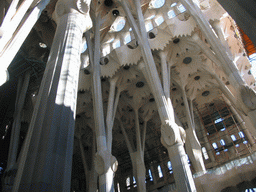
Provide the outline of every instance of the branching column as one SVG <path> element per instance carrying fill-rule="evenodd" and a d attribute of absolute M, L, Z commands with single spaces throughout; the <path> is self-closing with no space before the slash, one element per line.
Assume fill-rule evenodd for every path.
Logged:
<path fill-rule="evenodd" d="M 96 170 L 99 175 L 99 192 L 114 192 L 114 174 L 117 169 L 117 161 L 115 157 L 111 154 L 112 146 L 112 131 L 114 119 L 115 112 L 114 108 L 114 104 L 115 88 L 117 79 L 111 79 L 111 85 L 108 106 L 107 125 L 107 130 L 105 127 L 103 108 L 102 93 L 101 87 L 100 70 L 100 30 L 101 16 L 99 13 L 96 17 L 96 20 L 94 24 L 95 33 L 94 50 L 92 47 L 92 43 L 87 32 L 87 42 L 88 44 L 90 61 L 92 65 L 93 98 L 93 108 L 94 112 L 95 128 L 97 148 L 97 152 L 95 158 L 95 166 Z M 116 100 L 118 103 L 119 96 Z"/>
<path fill-rule="evenodd" d="M 229 57 L 226 52 L 224 47 L 221 43 L 221 42 L 215 35 L 209 23 L 205 18 L 202 12 L 196 4 L 191 0 L 181 0 L 182 5 L 183 4 L 193 17 L 197 23 L 207 40 L 212 47 L 216 55 L 221 62 L 222 64 L 223 69 L 230 79 L 233 86 L 234 85 L 238 86 L 244 85 L 244 82 L 232 60 Z"/>
<path fill-rule="evenodd" d="M 167 102 L 156 67 L 147 37 L 144 20 L 141 8 L 140 0 L 133 0 L 136 7 L 138 26 L 127 4 L 126 0 L 121 0 L 121 4 L 126 14 L 128 20 L 133 29 L 135 36 L 139 43 L 142 53 L 145 64 L 141 63 L 141 65 L 139 66 L 148 82 L 155 99 L 157 106 L 162 125 L 161 128 L 161 140 L 164 146 L 168 149 L 168 153 L 173 166 L 173 170 L 177 188 L 177 191 L 196 191 L 195 186 L 189 166 L 186 158 L 186 154 L 183 146 L 183 142 L 181 138 L 181 134 L 182 128 L 175 123 L 173 111 L 169 109 Z"/>
<path fill-rule="evenodd" d="M 80 66 L 80 52 L 82 44 L 82 36 L 83 32 L 91 27 L 91 20 L 88 14 L 89 10 L 90 1 L 77 2 L 71 1 L 61 1 L 57 2 L 55 10 L 55 18 L 57 22 L 57 28 L 56 32 L 42 82 L 40 88 L 35 108 L 23 148 L 17 174 L 15 180 L 13 191 L 42 191 L 43 188 L 46 191 L 70 191 L 73 149 L 76 103 L 78 83 L 78 78 Z M 75 2 L 79 5 L 77 9 Z"/>
<path fill-rule="evenodd" d="M 187 9 L 193 17 L 197 23 L 207 40 L 211 46 L 216 56 L 221 63 L 222 68 L 227 75 L 228 75 L 230 83 L 232 84 L 232 86 L 237 88 L 239 92 L 239 96 L 238 97 L 242 100 L 244 104 L 249 110 L 248 115 L 253 123 L 254 127 L 256 127 L 256 95 L 255 91 L 250 88 L 245 83 L 238 71 L 236 66 L 232 60 L 228 55 L 225 50 L 224 46 L 222 45 L 220 40 L 216 37 L 209 23 L 205 18 L 202 12 L 197 5 L 194 4 L 192 0 L 180 0 L 181 2 Z"/>
<path fill-rule="evenodd" d="M 184 101 L 186 112 L 186 116 L 188 125 L 188 129 L 186 129 L 186 144 L 187 142 L 186 148 L 187 152 L 194 167 L 196 172 L 203 172 L 205 171 L 205 167 L 202 155 L 201 146 L 198 139 L 196 135 L 195 129 L 195 125 L 193 120 L 194 116 L 190 114 L 193 114 L 193 109 L 192 107 L 193 105 L 191 100 L 191 105 L 190 109 L 189 106 L 185 90 L 186 89 L 182 86 L 183 101 Z"/>

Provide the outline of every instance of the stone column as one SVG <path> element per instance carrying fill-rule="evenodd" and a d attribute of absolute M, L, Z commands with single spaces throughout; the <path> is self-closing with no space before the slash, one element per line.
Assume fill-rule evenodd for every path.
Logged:
<path fill-rule="evenodd" d="M 218 84 L 220 89 L 227 99 L 235 106 L 240 109 L 241 109 L 242 112 L 246 114 L 247 113 L 249 112 L 245 105 L 239 100 L 236 98 L 235 97 L 228 88 L 218 76 L 216 73 L 210 73 L 212 77 L 216 80 Z"/>
<path fill-rule="evenodd" d="M 188 129 L 186 129 L 186 136 L 187 134 L 186 140 L 187 146 L 186 144 L 186 149 L 194 168 L 197 173 L 200 172 L 205 172 L 205 167 L 202 155 L 201 146 L 196 135 L 195 128 L 195 126 L 192 120 L 193 109 L 191 104 L 191 108 L 189 108 L 189 106 L 187 98 L 185 91 L 185 89 L 183 86 L 181 87 L 183 96 L 183 101 L 185 105 L 186 113 L 186 117 L 188 125 Z"/>
<path fill-rule="evenodd" d="M 152 166 L 152 162 L 150 162 L 149 167 L 150 168 L 153 179 L 153 184 L 156 185 L 157 183 L 157 178 L 155 174 L 155 169 L 153 165 Z M 145 153 L 145 155 L 146 155 L 149 160 L 150 158 L 150 156 L 147 150 Z"/>
<path fill-rule="evenodd" d="M 42 189 L 46 191 L 70 191 L 73 146 L 75 119 L 78 78 L 80 66 L 80 52 L 82 44 L 82 36 L 83 32 L 91 27 L 91 20 L 88 14 L 90 1 L 82 2 L 71 1 L 61 1 L 57 2 L 55 10 L 55 18 L 57 22 L 57 27 L 50 54 L 40 88 L 34 112 L 22 151 L 17 174 L 15 180 L 13 191 L 42 191 Z M 76 8 L 76 3 L 78 3 L 78 8 Z"/>
<path fill-rule="evenodd" d="M 102 92 L 101 88 L 100 69 L 100 33 L 101 17 L 100 12 L 96 17 L 94 25 L 95 33 L 94 50 L 92 47 L 92 43 L 87 33 L 87 42 L 88 44 L 90 61 L 92 65 L 92 75 L 93 89 L 92 93 L 93 97 L 93 107 L 95 124 L 95 128 L 97 148 L 97 152 L 95 158 L 95 168 L 99 176 L 99 192 L 114 192 L 114 173 L 116 172 L 118 164 L 116 158 L 111 154 L 112 146 L 112 131 L 114 118 L 113 117 L 114 113 L 112 108 L 108 110 L 111 114 L 107 120 L 107 131 L 105 127 L 103 108 Z M 113 83 L 111 91 L 109 105 L 113 105 L 114 101 L 113 99 L 115 87 L 115 83 Z"/>
<path fill-rule="evenodd" d="M 17 93 L 15 107 L 14 117 L 14 121 L 12 127 L 10 144 L 8 156 L 7 168 L 7 172 L 10 177 L 15 177 L 16 176 L 10 173 L 16 173 L 16 163 L 18 150 L 20 137 L 21 119 L 21 114 L 24 104 L 28 87 L 30 78 L 30 71 L 26 72 L 25 77 L 20 77 L 19 80 L 17 88 Z M 12 180 L 6 183 L 8 185 L 12 185 L 13 183 L 13 178 L 10 179 Z"/>
<path fill-rule="evenodd" d="M 119 180 L 120 190 L 121 192 L 126 191 L 126 175 L 121 175 L 120 171 L 119 173 L 119 178 L 118 176 Z"/>
<path fill-rule="evenodd" d="M 170 96 L 170 82 L 169 73 L 167 65 L 167 53 L 169 52 L 166 52 L 160 51 L 159 54 L 161 61 L 162 77 L 162 81 L 164 93 L 167 99 L 168 98 L 169 100 Z"/>
<path fill-rule="evenodd" d="M 139 124 L 138 109 L 134 109 L 135 111 L 135 120 L 136 126 L 135 124 L 136 134 L 136 149 L 133 145 L 133 139 L 129 140 L 129 138 L 124 126 L 120 118 L 118 118 L 122 132 L 123 135 L 131 158 L 131 159 L 133 171 L 133 175 L 136 179 L 138 191 L 145 192 L 146 192 L 145 175 L 146 171 L 144 161 L 144 149 L 143 151 L 142 146 L 143 145 L 141 142 L 140 129 Z"/>
<path fill-rule="evenodd" d="M 221 25 L 219 20 L 214 20 L 216 21 L 213 21 L 211 25 L 212 25 L 213 28 L 218 36 L 218 37 L 220 40 L 220 41 L 225 48 L 229 57 L 232 57 L 232 55 L 228 44 L 225 38 L 222 30 Z M 235 57 L 234 55 L 233 57 Z"/>
<path fill-rule="evenodd" d="M 152 53 L 148 42 L 144 19 L 141 8 L 140 0 L 133 0 L 136 8 L 137 21 L 136 22 L 127 4 L 126 0 L 120 0 L 125 13 L 129 22 L 133 29 L 135 36 L 139 43 L 145 63 L 140 63 L 139 66 L 140 69 L 143 73 L 148 82 L 151 86 L 150 87 L 155 99 L 161 121 L 161 141 L 164 146 L 168 149 L 169 156 L 171 161 L 175 167 L 173 170 L 176 183 L 178 191 L 186 192 L 187 191 L 196 191 L 195 185 L 193 180 L 191 171 L 187 162 L 186 155 L 183 144 L 183 140 L 181 135 L 184 135 L 183 128 L 179 127 L 175 122 L 174 114 L 173 110 L 167 102 L 156 67 Z"/>
<path fill-rule="evenodd" d="M 146 171 L 144 161 L 144 152 L 140 151 L 137 150 L 137 151 L 130 153 L 131 158 L 133 167 L 133 176 L 135 177 L 137 186 L 137 190 L 141 192 L 146 192 L 145 175 Z M 133 178 L 132 181 L 133 183 Z"/>
<path fill-rule="evenodd" d="M 144 160 L 144 149 L 142 149 L 142 146 L 144 143 L 142 145 L 141 139 L 140 127 L 139 123 L 139 119 L 138 108 L 135 108 L 134 106 L 135 115 L 135 119 L 136 137 L 136 146 L 137 152 L 136 150 L 134 158 L 135 157 L 134 161 L 136 165 L 136 175 L 133 176 L 135 176 L 138 188 L 138 191 L 142 192 L 146 192 L 145 175 L 146 172 Z M 145 121 L 144 123 L 146 123 Z M 143 141 L 145 142 L 145 140 Z"/>
<path fill-rule="evenodd" d="M 177 144 L 166 146 L 172 166 L 174 175 L 175 182 L 177 190 L 177 191 L 184 192 L 186 191 L 195 192 L 196 190 L 192 175 L 190 168 L 187 162 L 187 156 L 185 152 L 184 147 L 182 143 L 177 143 Z M 187 183 L 190 183 L 190 185 L 187 185 Z"/>
<path fill-rule="evenodd" d="M 216 161 L 215 157 L 213 153 L 211 144 L 209 142 L 206 132 L 205 128 L 201 121 L 202 120 L 197 120 L 199 121 L 195 121 L 198 126 L 200 129 L 202 133 L 204 142 L 206 144 L 204 144 L 208 154 L 213 166 L 216 165 Z"/>

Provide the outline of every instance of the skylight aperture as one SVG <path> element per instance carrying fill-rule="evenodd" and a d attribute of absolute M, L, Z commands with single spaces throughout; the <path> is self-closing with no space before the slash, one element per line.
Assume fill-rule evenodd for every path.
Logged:
<path fill-rule="evenodd" d="M 161 16 L 160 16 L 156 18 L 155 21 L 158 26 L 160 25 L 164 22 L 164 18 Z"/>
<path fill-rule="evenodd" d="M 124 28 L 126 21 L 124 17 L 117 17 L 113 24 L 112 25 L 110 29 L 111 32 L 118 32 L 122 30 Z"/>
<path fill-rule="evenodd" d="M 173 3 L 172 2 L 171 7 L 175 7 L 177 4 L 178 3 Z"/>
<path fill-rule="evenodd" d="M 146 30 L 147 32 L 153 29 L 153 26 L 151 21 L 149 22 L 147 22 L 145 26 L 146 28 Z"/>
<path fill-rule="evenodd" d="M 130 42 L 131 42 L 131 36 L 129 32 L 125 37 L 124 40 L 125 45 L 126 44 Z"/>
<path fill-rule="evenodd" d="M 117 48 L 120 47 L 120 40 L 116 40 L 115 42 L 114 40 L 113 47 L 115 49 Z"/>
<path fill-rule="evenodd" d="M 174 18 L 176 15 L 174 11 L 175 10 L 170 10 L 170 12 L 169 10 L 167 14 L 169 19 Z"/>
<path fill-rule="evenodd" d="M 177 7 L 180 13 L 182 13 L 186 11 L 186 8 L 181 4 Z"/>
<path fill-rule="evenodd" d="M 151 7 L 154 8 L 160 8 L 165 4 L 165 0 L 152 0 L 151 3 Z"/>

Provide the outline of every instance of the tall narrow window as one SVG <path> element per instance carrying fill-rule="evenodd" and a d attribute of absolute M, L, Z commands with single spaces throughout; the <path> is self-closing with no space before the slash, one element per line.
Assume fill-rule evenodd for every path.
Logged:
<path fill-rule="evenodd" d="M 168 161 L 167 164 L 169 171 L 170 175 L 171 174 L 173 173 L 172 166 L 170 161 Z"/>
<path fill-rule="evenodd" d="M 205 147 L 202 147 L 202 152 L 205 160 L 209 159 L 209 157 L 207 151 Z"/>
<path fill-rule="evenodd" d="M 130 190 L 130 177 L 127 177 L 126 180 L 126 184 L 127 190 Z"/>
<path fill-rule="evenodd" d="M 149 173 L 150 181 L 153 181 L 153 178 L 151 170 L 149 168 Z"/>
<path fill-rule="evenodd" d="M 223 147 L 224 146 L 226 145 L 224 140 L 222 139 L 221 138 L 220 143 Z"/>
<path fill-rule="evenodd" d="M 236 139 L 235 135 L 231 135 L 231 137 L 232 141 L 236 141 Z"/>
<path fill-rule="evenodd" d="M 158 165 L 158 170 L 159 178 L 162 178 L 163 176 L 162 170 L 160 165 Z"/>
<path fill-rule="evenodd" d="M 118 182 L 117 184 L 117 188 L 118 192 L 120 192 L 120 186 Z"/>
<path fill-rule="evenodd" d="M 239 134 L 240 138 L 244 138 L 244 134 L 241 130 L 238 134 Z"/>
<path fill-rule="evenodd" d="M 216 143 L 212 143 L 213 148 L 215 149 L 219 148 L 218 147 Z"/>
<path fill-rule="evenodd" d="M 133 177 L 133 183 L 134 187 L 137 187 L 136 182 L 136 180 L 134 176 Z"/>

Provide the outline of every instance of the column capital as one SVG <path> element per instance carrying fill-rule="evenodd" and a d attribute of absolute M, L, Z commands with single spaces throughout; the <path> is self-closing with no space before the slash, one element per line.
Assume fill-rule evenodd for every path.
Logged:
<path fill-rule="evenodd" d="M 243 102 L 249 109 L 254 110 L 256 109 L 256 95 L 255 91 L 248 86 L 246 85 L 242 85 L 240 90 L 241 96 Z"/>
<path fill-rule="evenodd" d="M 108 165 L 110 162 L 110 166 L 113 172 L 116 172 L 118 167 L 118 162 L 116 158 L 110 153 L 106 150 L 104 151 L 100 151 L 96 153 L 95 158 L 95 168 L 96 172 L 100 175 L 102 175 L 108 171 L 109 167 L 109 165 Z"/>
<path fill-rule="evenodd" d="M 166 124 L 162 124 L 161 127 L 161 142 L 166 148 L 176 144 L 177 143 L 185 144 L 183 143 L 185 143 L 186 135 L 186 134 L 183 128 L 179 126 L 175 123 L 166 122 Z"/>
<path fill-rule="evenodd" d="M 58 0 L 57 4 L 56 2 L 55 10 L 53 14 L 53 18 L 56 22 L 58 24 L 61 17 L 66 14 L 73 13 L 80 15 L 85 18 L 83 24 L 84 22 L 83 30 L 86 31 L 92 27 L 92 21 L 90 17 L 89 12 L 91 0 Z"/>
<path fill-rule="evenodd" d="M 217 28 L 220 29 L 221 29 L 221 25 L 220 20 L 215 20 L 212 22 L 211 23 L 212 26 Z"/>

